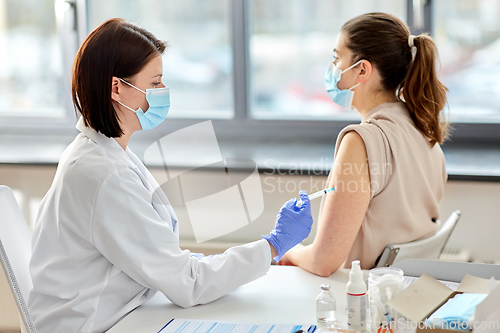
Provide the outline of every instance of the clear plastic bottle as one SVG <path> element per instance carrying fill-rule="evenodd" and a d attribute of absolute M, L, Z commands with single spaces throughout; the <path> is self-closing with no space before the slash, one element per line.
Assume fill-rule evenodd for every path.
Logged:
<path fill-rule="evenodd" d="M 321 292 L 316 298 L 317 321 L 321 323 L 336 323 L 336 298 L 330 290 L 330 284 L 321 284 Z"/>

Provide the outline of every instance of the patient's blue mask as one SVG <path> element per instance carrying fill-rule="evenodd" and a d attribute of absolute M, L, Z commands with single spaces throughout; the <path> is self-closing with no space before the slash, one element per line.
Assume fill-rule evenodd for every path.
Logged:
<path fill-rule="evenodd" d="M 170 105 L 170 96 L 168 87 L 160 88 L 146 89 L 146 92 L 140 89 L 120 78 L 121 81 L 145 94 L 149 106 L 148 110 L 145 112 L 139 107 L 136 111 L 129 107 L 118 101 L 117 102 L 128 109 L 136 113 L 143 130 L 148 130 L 154 128 L 164 121 L 168 113 Z"/>
<path fill-rule="evenodd" d="M 348 89 L 340 90 L 337 85 L 341 78 L 342 74 L 360 64 L 364 60 L 360 60 L 351 66 L 346 69 L 342 71 L 336 65 L 332 63 L 330 64 L 325 75 L 325 86 L 326 90 L 332 101 L 341 106 L 347 109 L 351 110 L 354 93 L 353 89 L 357 87 L 361 83 L 359 83 Z"/>

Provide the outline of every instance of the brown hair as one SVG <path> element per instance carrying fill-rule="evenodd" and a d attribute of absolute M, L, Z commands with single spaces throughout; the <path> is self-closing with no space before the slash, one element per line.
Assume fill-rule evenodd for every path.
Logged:
<path fill-rule="evenodd" d="M 106 21 L 89 34 L 78 51 L 73 66 L 72 89 L 73 102 L 75 106 L 75 112 L 82 115 L 85 125 L 92 128 L 108 137 L 119 137 L 123 134 L 116 112 L 113 107 L 111 96 L 112 82 L 112 76 L 125 79 L 139 73 L 149 61 L 156 56 L 163 54 L 167 44 L 159 40 L 152 34 L 146 30 L 129 23 L 122 19 L 115 18 Z"/>
<path fill-rule="evenodd" d="M 353 62 L 364 59 L 374 64 L 379 71 L 383 89 L 390 92 L 394 91 L 400 101 L 405 102 L 416 127 L 429 141 L 431 148 L 436 143 L 442 143 L 448 136 L 448 124 L 441 119 L 441 112 L 445 107 L 447 88 L 438 80 L 436 67 L 437 55 L 437 50 L 433 41 L 428 35 L 422 34 L 414 38 L 414 45 L 416 49 L 416 56 L 412 61 L 412 50 L 409 44 L 410 31 L 401 20 L 394 16 L 384 13 L 370 13 L 361 15 L 350 20 L 342 27 L 341 32 L 345 34 L 347 47 L 353 52 L 354 57 Z"/>

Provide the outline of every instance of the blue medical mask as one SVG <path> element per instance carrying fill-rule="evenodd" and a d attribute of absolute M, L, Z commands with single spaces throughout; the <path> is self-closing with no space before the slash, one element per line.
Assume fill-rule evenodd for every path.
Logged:
<path fill-rule="evenodd" d="M 488 295 L 484 294 L 465 293 L 463 294 L 459 294 L 450 299 L 430 316 L 426 321 L 429 325 L 433 325 L 434 327 L 443 328 L 452 327 L 458 331 L 469 331 L 473 325 L 473 320 L 477 305 L 481 303 Z"/>
<path fill-rule="evenodd" d="M 146 95 L 146 99 L 149 105 L 149 109 L 145 112 L 139 107 L 136 111 L 129 107 L 118 101 L 117 102 L 128 109 L 136 113 L 142 128 L 142 130 L 148 130 L 154 128 L 164 121 L 168 113 L 170 105 L 170 96 L 168 87 L 160 88 L 147 89 L 144 91 L 140 89 L 120 78 L 121 81 L 142 92 Z"/>
<path fill-rule="evenodd" d="M 347 109 L 351 110 L 354 93 L 353 89 L 361 83 L 359 83 L 348 89 L 340 90 L 337 85 L 341 78 L 341 75 L 347 71 L 353 68 L 362 62 L 362 59 L 356 63 L 343 71 L 338 68 L 332 62 L 329 66 L 325 75 L 325 86 L 326 90 L 332 101 L 341 106 Z"/>

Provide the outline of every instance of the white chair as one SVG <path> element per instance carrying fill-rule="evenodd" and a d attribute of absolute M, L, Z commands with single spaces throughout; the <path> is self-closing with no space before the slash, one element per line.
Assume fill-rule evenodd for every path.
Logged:
<path fill-rule="evenodd" d="M 391 244 L 386 246 L 379 259 L 375 267 L 388 267 L 402 260 L 411 258 L 422 259 L 429 259 L 433 260 L 438 259 L 444 248 L 462 213 L 458 210 L 452 213 L 448 219 L 437 232 L 427 238 L 400 244 Z"/>
<path fill-rule="evenodd" d="M 20 209 L 10 188 L 6 186 L 0 185 L 0 260 L 15 299 L 21 318 L 21 326 L 22 332 L 37 333 L 27 307 L 27 302 L 30 290 L 32 289 L 32 283 L 29 271 L 29 262 L 31 254 L 31 235 Z"/>

